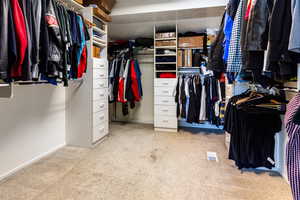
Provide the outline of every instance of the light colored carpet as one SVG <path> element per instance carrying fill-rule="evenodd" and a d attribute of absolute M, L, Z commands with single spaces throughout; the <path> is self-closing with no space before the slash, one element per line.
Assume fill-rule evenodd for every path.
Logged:
<path fill-rule="evenodd" d="M 224 143 L 224 135 L 210 134 L 193 134 L 186 132 L 174 133 L 154 132 L 152 127 L 146 125 L 128 124 L 122 124 L 116 123 L 111 126 L 111 135 L 101 144 L 93 149 L 87 149 L 67 147 L 38 162 L 3 181 L 0 185 L 0 200 L 7 200 L 292 200 L 289 185 L 280 177 L 272 177 L 267 172 L 259 175 L 252 172 L 242 173 L 234 167 L 233 163 L 227 159 L 227 153 Z M 218 152 L 219 162 L 206 161 L 206 151 Z"/>

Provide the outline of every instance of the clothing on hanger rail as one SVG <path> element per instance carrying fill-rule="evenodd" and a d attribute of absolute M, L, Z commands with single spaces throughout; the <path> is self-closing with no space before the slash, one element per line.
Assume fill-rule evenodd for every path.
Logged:
<path fill-rule="evenodd" d="M 6 0 L 0 2 L 0 9 L 6 8 L 6 12 L 0 12 L 0 16 L 1 22 L 6 22 L 0 30 L 1 38 L 7 38 L 3 43 L 0 54 L 0 79 L 6 82 L 23 81 L 47 81 L 55 84 L 60 81 L 63 81 L 64 85 L 68 86 L 68 80 L 81 78 L 86 71 L 87 65 L 87 52 L 86 41 L 89 40 L 89 35 L 85 24 L 82 17 L 66 4 L 61 1 L 53 0 L 43 0 L 39 1 L 23 0 L 19 1 L 15 0 Z M 9 43 L 8 39 L 11 39 Z"/>

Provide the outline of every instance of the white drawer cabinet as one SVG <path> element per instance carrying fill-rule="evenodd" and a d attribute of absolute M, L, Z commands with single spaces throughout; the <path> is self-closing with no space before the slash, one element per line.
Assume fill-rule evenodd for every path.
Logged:
<path fill-rule="evenodd" d="M 108 88 L 108 79 L 94 79 L 93 82 L 93 88 L 95 89 L 99 89 Z"/>
<path fill-rule="evenodd" d="M 93 135 L 92 142 L 95 143 L 105 136 L 106 134 L 107 136 L 109 127 L 108 122 L 106 122 L 104 123 L 99 125 L 93 128 Z"/>
<path fill-rule="evenodd" d="M 108 61 L 105 59 L 98 59 L 94 58 L 93 60 L 94 64 L 93 62 L 93 68 L 96 69 L 100 69 L 98 68 L 103 69 L 108 69 Z"/>
<path fill-rule="evenodd" d="M 175 88 L 173 87 L 155 87 L 154 92 L 156 97 L 157 96 L 173 96 L 173 95 Z"/>
<path fill-rule="evenodd" d="M 99 100 L 98 101 L 94 101 L 93 104 L 93 111 L 94 113 L 97 112 L 108 110 L 108 102 Z"/>
<path fill-rule="evenodd" d="M 104 68 L 96 68 L 94 69 L 93 70 L 93 79 L 103 79 L 108 78 L 108 69 Z"/>
<path fill-rule="evenodd" d="M 108 102 L 108 89 L 106 88 L 102 89 L 94 89 L 93 92 L 93 99 L 94 101 L 99 100 L 107 100 Z"/>
<path fill-rule="evenodd" d="M 86 76 L 88 80 L 81 83 L 81 85 L 75 84 L 70 84 L 70 86 L 67 90 L 68 96 L 70 100 L 69 106 L 68 117 L 69 124 L 67 134 L 67 144 L 72 145 L 86 147 L 92 147 L 105 136 L 109 133 L 108 89 L 108 61 L 104 59 L 88 58 L 88 68 Z"/>
<path fill-rule="evenodd" d="M 157 87 L 172 87 L 172 88 L 176 87 L 177 81 L 177 79 L 169 79 L 165 78 L 167 79 L 155 79 L 154 82 L 154 86 Z"/>
<path fill-rule="evenodd" d="M 155 96 L 155 105 L 168 105 L 173 106 L 171 105 L 175 106 L 176 105 L 175 98 L 175 97 L 159 96 Z"/>
<path fill-rule="evenodd" d="M 171 117 L 169 116 L 160 116 L 156 115 L 155 118 L 155 127 L 158 128 L 164 128 L 177 129 L 177 122 L 178 124 L 176 116 Z"/>
<path fill-rule="evenodd" d="M 174 106 L 157 105 L 156 105 L 155 108 L 155 116 L 165 116 L 176 117 L 177 110 L 176 105 Z"/>

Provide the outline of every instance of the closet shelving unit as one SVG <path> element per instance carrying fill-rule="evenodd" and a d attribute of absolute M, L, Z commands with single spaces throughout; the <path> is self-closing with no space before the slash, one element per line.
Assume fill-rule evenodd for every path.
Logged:
<path fill-rule="evenodd" d="M 178 126 L 181 127 L 197 128 L 202 129 L 206 129 L 213 130 L 216 132 L 223 132 L 223 126 L 219 126 L 219 127 L 208 122 L 204 122 L 199 124 L 195 123 L 193 123 L 191 124 L 186 122 L 186 119 L 183 119 L 179 118 L 178 121 Z M 178 74 L 187 74 L 189 75 L 200 74 L 201 68 L 200 66 L 177 66 Z M 203 53 L 204 48 L 202 47 L 178 47 L 177 51 L 182 50 L 199 50 Z M 207 47 L 208 50 L 211 47 Z"/>
<path fill-rule="evenodd" d="M 178 122 L 176 114 L 176 106 L 174 94 L 174 91 L 176 87 L 177 80 L 177 48 L 178 42 L 177 35 L 177 25 L 173 25 L 172 27 L 154 26 L 154 127 L 156 131 L 165 131 L 178 132 Z M 157 41 L 173 41 L 177 45 L 171 46 L 156 46 Z M 164 32 L 173 32 L 175 37 L 161 38 L 157 37 L 157 33 L 161 33 Z M 160 78 L 160 73 L 172 73 L 176 75 L 176 78 Z M 175 58 L 175 62 L 156 62 L 158 57 L 160 60 L 164 57 L 168 58 L 173 57 Z M 157 50 L 161 51 L 164 50 L 171 50 L 175 53 L 167 53 L 163 52 L 158 54 Z M 160 67 L 158 70 L 159 64 L 161 66 L 168 66 L 167 70 Z M 169 66 L 173 66 L 174 69 L 170 70 Z"/>
<path fill-rule="evenodd" d="M 67 90 L 67 135 L 66 140 L 68 145 L 87 147 L 92 147 L 100 143 L 109 132 L 108 95 L 108 72 L 107 49 L 107 23 L 100 18 L 92 7 L 83 7 L 80 12 L 84 18 L 94 25 L 88 29 L 91 39 L 87 43 L 88 52 L 87 65 L 88 63 L 87 73 L 82 82 L 73 82 Z M 94 48 L 99 48 L 99 55 L 95 55 Z"/>

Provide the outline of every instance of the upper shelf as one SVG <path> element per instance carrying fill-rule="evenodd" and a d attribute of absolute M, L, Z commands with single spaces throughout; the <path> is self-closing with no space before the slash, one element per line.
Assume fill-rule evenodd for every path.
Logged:
<path fill-rule="evenodd" d="M 95 26 L 93 27 L 93 31 L 95 31 L 103 35 L 107 34 L 107 32 Z"/>
<path fill-rule="evenodd" d="M 78 9 L 76 10 L 80 10 L 86 7 L 84 7 L 84 6 L 80 4 L 73 0 L 64 0 L 63 2 L 69 5 L 71 5 L 69 6 Z"/>

